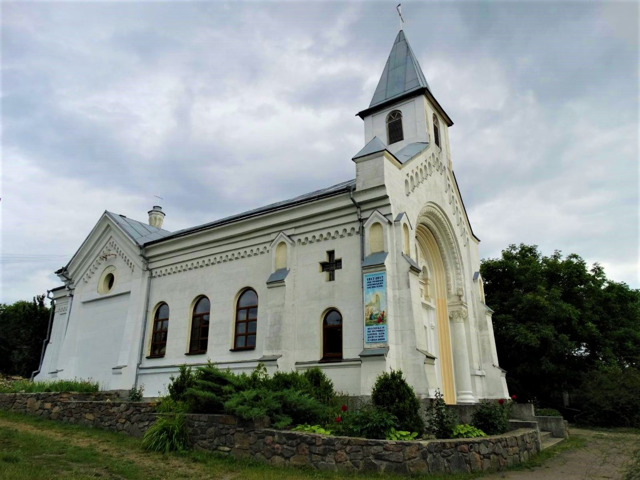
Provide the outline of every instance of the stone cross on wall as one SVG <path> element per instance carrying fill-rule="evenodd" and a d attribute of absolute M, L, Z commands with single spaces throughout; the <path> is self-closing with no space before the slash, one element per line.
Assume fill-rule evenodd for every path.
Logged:
<path fill-rule="evenodd" d="M 328 272 L 328 281 L 335 281 L 335 271 L 341 269 L 342 269 L 342 259 L 335 259 L 335 251 L 331 251 L 327 251 L 327 255 L 328 261 L 324 262 L 320 262 L 321 270 L 323 272 Z"/>

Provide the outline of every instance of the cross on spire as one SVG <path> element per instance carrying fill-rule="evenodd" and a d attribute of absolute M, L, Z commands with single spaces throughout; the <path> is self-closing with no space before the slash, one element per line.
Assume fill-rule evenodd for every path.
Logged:
<path fill-rule="evenodd" d="M 400 22 L 400 30 L 403 30 L 404 18 L 403 20 L 401 9 L 401 3 L 399 3 L 396 8 L 399 16 Z"/>
<path fill-rule="evenodd" d="M 324 262 L 320 262 L 321 270 L 323 272 L 328 272 L 328 281 L 335 281 L 335 271 L 341 269 L 342 269 L 342 259 L 335 259 L 335 251 L 331 251 L 327 251 L 327 255 L 328 261 Z"/>

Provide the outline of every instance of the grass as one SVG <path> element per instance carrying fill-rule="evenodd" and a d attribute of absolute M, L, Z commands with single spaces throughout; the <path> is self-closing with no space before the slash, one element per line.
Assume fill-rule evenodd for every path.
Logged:
<path fill-rule="evenodd" d="M 622 480 L 640 480 L 640 449 L 635 451 L 633 458 L 630 463 L 627 467 L 625 474 Z"/>
<path fill-rule="evenodd" d="M 205 452 L 190 452 L 163 454 L 144 451 L 139 439 L 111 432 L 54 422 L 24 415 L 0 411 L 0 477 L 4 480 L 59 480 L 66 479 L 79 480 L 100 478 L 117 480 L 128 479 L 135 480 L 190 479 L 215 478 L 234 480 L 304 480 L 309 479 L 328 480 L 351 479 L 355 480 L 380 479 L 406 480 L 407 476 L 368 474 L 356 474 L 341 472 L 322 472 L 308 469 L 280 468 L 245 460 L 218 456 Z M 417 477 L 432 480 L 471 480 L 479 475 L 439 475 Z"/>
<path fill-rule="evenodd" d="M 99 383 L 88 380 L 61 380 L 46 382 L 33 382 L 29 380 L 23 379 L 0 385 L 0 393 L 30 393 L 53 392 L 67 392 L 90 393 L 99 391 Z"/>

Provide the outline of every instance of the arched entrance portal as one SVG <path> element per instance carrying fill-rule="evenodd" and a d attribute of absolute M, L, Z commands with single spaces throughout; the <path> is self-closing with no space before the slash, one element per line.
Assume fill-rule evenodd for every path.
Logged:
<path fill-rule="evenodd" d="M 416 236 L 418 251 L 418 260 L 423 273 L 423 295 L 428 304 L 428 308 L 433 308 L 437 327 L 437 341 L 440 376 L 442 384 L 441 389 L 446 404 L 456 404 L 456 398 L 451 340 L 447 299 L 447 273 L 444 260 L 433 233 L 426 226 L 419 224 L 416 230 Z"/>

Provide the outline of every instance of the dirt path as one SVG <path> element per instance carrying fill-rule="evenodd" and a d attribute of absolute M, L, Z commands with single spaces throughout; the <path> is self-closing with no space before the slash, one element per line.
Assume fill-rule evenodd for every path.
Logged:
<path fill-rule="evenodd" d="M 531 470 L 500 472 L 481 477 L 484 480 L 605 480 L 620 480 L 634 452 L 640 448 L 640 438 L 637 434 L 602 432 L 571 428 L 570 436 L 585 439 L 586 447 L 560 453 L 559 455 L 545 462 L 543 466 L 537 467 Z"/>

